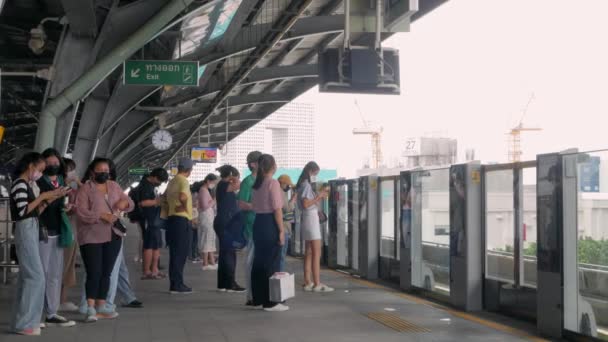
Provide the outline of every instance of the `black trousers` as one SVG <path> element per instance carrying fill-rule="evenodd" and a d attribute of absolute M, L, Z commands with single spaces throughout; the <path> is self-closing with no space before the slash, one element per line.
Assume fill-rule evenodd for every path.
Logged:
<path fill-rule="evenodd" d="M 223 233 L 223 228 L 216 224 L 215 223 L 214 229 L 220 241 L 219 245 L 218 268 L 217 289 L 231 289 L 238 285 L 235 279 L 236 265 L 236 249 L 225 247 L 226 243 Z"/>
<path fill-rule="evenodd" d="M 169 216 L 167 224 L 167 239 L 169 243 L 170 256 L 169 267 L 170 289 L 173 290 L 178 290 L 185 285 L 183 279 L 183 271 L 189 254 L 190 242 L 192 235 L 190 221 L 184 217 L 176 216 Z"/>
<path fill-rule="evenodd" d="M 106 300 L 110 285 L 110 277 L 122 245 L 122 238 L 112 232 L 112 240 L 108 242 L 97 244 L 87 244 L 80 246 L 81 254 L 86 272 L 86 281 L 85 286 L 87 299 Z"/>
<path fill-rule="evenodd" d="M 262 305 L 265 307 L 273 307 L 276 303 L 270 301 L 269 290 L 269 279 L 275 272 L 279 272 L 280 268 L 280 259 L 282 247 L 279 244 L 279 237 L 278 228 L 273 214 L 256 214 L 253 228 L 254 252 L 254 257 L 251 276 L 251 284 L 253 301 L 255 305 Z"/>

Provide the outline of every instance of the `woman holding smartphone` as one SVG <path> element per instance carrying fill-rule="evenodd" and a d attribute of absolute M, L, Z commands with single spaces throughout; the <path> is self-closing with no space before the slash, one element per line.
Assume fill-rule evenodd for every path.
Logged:
<path fill-rule="evenodd" d="M 45 298 L 45 277 L 40 255 L 39 247 L 40 233 L 38 217 L 48 206 L 66 195 L 66 191 L 61 188 L 43 193 L 36 197 L 33 190 L 32 185 L 42 177 L 42 172 L 45 168 L 45 161 L 39 153 L 28 153 L 21 158 L 16 166 L 14 175 L 15 179 L 11 187 L 10 202 L 11 215 L 15 223 L 14 238 L 17 256 L 20 264 L 20 271 L 18 276 L 17 291 L 14 297 L 13 312 L 11 330 L 18 334 L 32 336 L 40 335 L 41 324 L 40 320 L 44 306 Z"/>
<path fill-rule="evenodd" d="M 231 245 L 231 241 L 227 237 L 226 232 L 241 229 L 243 225 L 243 219 L 238 204 L 236 193 L 240 187 L 240 175 L 237 169 L 229 165 L 224 165 L 218 169 L 221 180 L 217 187 L 217 215 L 214 221 L 214 229 L 220 241 L 219 247 L 218 270 L 218 281 L 217 286 L 219 292 L 245 292 L 245 289 L 236 283 L 235 277 L 236 261 L 236 251 Z"/>
<path fill-rule="evenodd" d="M 62 234 L 72 234 L 71 229 L 65 211 L 69 212 L 71 208 L 68 197 L 64 197 L 65 201 L 53 201 L 40 216 L 40 224 L 48 231 L 48 238 L 39 244 L 41 259 L 46 278 L 46 284 L 44 312 L 47 326 L 69 327 L 74 326 L 75 322 L 58 315 L 61 297 L 64 256 L 64 247 L 70 246 L 62 246 L 59 241 Z M 57 150 L 50 148 L 41 153 L 46 163 L 44 174 L 36 183 L 42 193 L 63 189 L 66 193 L 71 192 L 71 188 L 66 186 L 62 175 L 65 169 L 61 156 Z M 62 229 L 62 225 L 68 225 L 67 230 Z"/>
<path fill-rule="evenodd" d="M 305 279 L 304 290 L 310 292 L 332 292 L 334 289 L 320 282 L 320 275 L 321 243 L 322 238 L 319 217 L 319 204 L 328 197 L 328 193 L 325 189 L 316 195 L 311 184 L 316 183 L 320 168 L 317 163 L 312 161 L 306 164 L 296 185 L 298 193 L 298 204 L 301 211 L 301 221 L 302 237 L 305 242 L 304 278 Z"/>
<path fill-rule="evenodd" d="M 116 223 L 121 212 L 129 212 L 134 209 L 134 204 L 117 183 L 111 180 L 110 169 L 111 162 L 104 158 L 96 158 L 89 167 L 91 178 L 79 189 L 76 201 L 78 221 L 79 221 L 78 238 L 80 248 L 86 271 L 86 285 L 87 311 L 84 322 L 94 322 L 100 319 L 113 319 L 119 315 L 114 311 L 109 312 L 105 304 L 110 285 L 110 276 L 122 246 L 122 238 L 125 234 Z"/>

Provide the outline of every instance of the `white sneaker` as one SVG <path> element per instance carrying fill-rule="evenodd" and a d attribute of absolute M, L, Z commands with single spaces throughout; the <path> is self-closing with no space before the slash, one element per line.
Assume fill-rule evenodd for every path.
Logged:
<path fill-rule="evenodd" d="M 78 306 L 71 302 L 68 302 L 60 304 L 59 311 L 64 312 L 75 312 L 79 310 Z"/>
<path fill-rule="evenodd" d="M 213 267 L 208 265 L 206 266 L 202 266 L 202 270 L 205 271 L 209 271 L 213 270 Z"/>
<path fill-rule="evenodd" d="M 41 329 L 45 329 L 47 327 L 45 323 L 41 322 L 39 325 L 40 330 Z"/>
<path fill-rule="evenodd" d="M 282 304 L 278 304 L 276 305 L 268 308 L 264 308 L 264 311 L 271 312 L 281 312 L 288 311 L 290 308 L 287 306 Z"/>
<path fill-rule="evenodd" d="M 227 292 L 227 289 L 223 288 L 218 288 L 217 291 L 220 292 Z"/>
<path fill-rule="evenodd" d="M 320 284 L 319 286 L 314 287 L 313 291 L 319 293 L 329 292 L 333 292 L 334 290 L 334 288 L 332 288 L 324 284 Z"/>
<path fill-rule="evenodd" d="M 54 327 L 72 327 L 76 325 L 76 322 L 66 319 L 66 318 L 56 314 L 47 317 L 45 324 L 50 327 L 56 326 Z"/>
<path fill-rule="evenodd" d="M 88 308 L 86 313 L 84 322 L 87 323 L 91 323 L 96 322 L 98 321 L 97 314 L 96 310 L 93 308 Z"/>
<path fill-rule="evenodd" d="M 313 285 L 315 284 L 311 283 L 309 284 L 308 284 L 304 286 L 303 287 L 304 291 L 308 292 L 312 292 L 313 291 L 315 286 Z"/>

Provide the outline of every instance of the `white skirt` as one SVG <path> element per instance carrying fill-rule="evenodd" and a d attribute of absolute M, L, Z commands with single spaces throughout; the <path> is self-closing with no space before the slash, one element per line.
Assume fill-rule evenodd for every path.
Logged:
<path fill-rule="evenodd" d="M 301 217 L 301 223 L 302 239 L 306 241 L 316 240 L 320 240 L 322 239 L 320 223 L 318 214 L 316 210 L 303 210 Z"/>
<path fill-rule="evenodd" d="M 215 252 L 216 250 L 216 235 L 213 228 L 214 214 L 214 210 L 210 208 L 199 214 L 198 245 L 198 249 L 200 253 Z"/>

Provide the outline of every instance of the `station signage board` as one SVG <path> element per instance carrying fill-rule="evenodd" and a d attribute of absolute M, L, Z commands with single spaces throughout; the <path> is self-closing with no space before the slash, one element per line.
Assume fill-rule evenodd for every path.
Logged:
<path fill-rule="evenodd" d="M 193 147 L 191 153 L 191 157 L 192 161 L 196 162 L 205 163 L 217 163 L 217 148 L 203 147 Z"/>
<path fill-rule="evenodd" d="M 123 83 L 129 85 L 149 85 L 164 86 L 168 85 L 179 86 L 198 86 L 198 62 L 192 61 L 175 61 L 131 60 L 123 62 Z"/>

